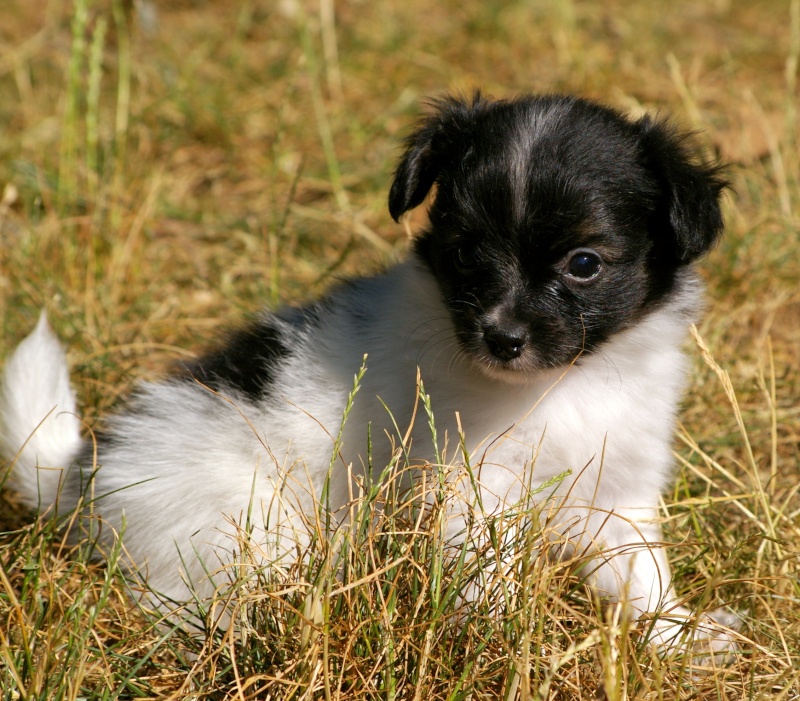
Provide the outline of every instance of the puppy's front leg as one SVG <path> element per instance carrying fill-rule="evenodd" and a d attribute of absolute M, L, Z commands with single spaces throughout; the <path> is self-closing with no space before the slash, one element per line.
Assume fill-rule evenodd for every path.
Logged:
<path fill-rule="evenodd" d="M 656 513 L 650 514 L 651 518 L 642 519 L 641 510 L 635 513 L 615 513 L 605 518 L 599 533 L 602 544 L 597 565 L 592 574 L 591 583 L 600 593 L 611 597 L 625 606 L 629 615 L 638 618 L 646 617 L 645 631 L 649 641 L 660 651 L 667 652 L 674 649 L 687 648 L 693 652 L 695 664 L 729 664 L 737 648 L 731 628 L 735 628 L 738 620 L 734 615 L 724 612 L 714 612 L 695 618 L 689 609 L 680 605 L 672 584 L 670 572 L 660 528 L 655 521 Z"/>

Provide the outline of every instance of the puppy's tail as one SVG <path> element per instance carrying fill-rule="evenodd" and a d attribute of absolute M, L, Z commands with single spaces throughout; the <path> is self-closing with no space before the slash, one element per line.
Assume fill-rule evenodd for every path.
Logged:
<path fill-rule="evenodd" d="M 0 465 L 0 486 L 8 477 L 8 482 L 29 507 L 42 511 L 56 503 L 61 489 L 63 477 L 83 446 L 80 431 L 81 423 L 76 411 L 75 397 L 70 386 L 68 367 L 64 351 L 49 324 L 46 316 L 43 312 L 34 331 L 20 343 L 6 364 L 0 389 L 0 453 L 10 461 L 9 472 Z"/>

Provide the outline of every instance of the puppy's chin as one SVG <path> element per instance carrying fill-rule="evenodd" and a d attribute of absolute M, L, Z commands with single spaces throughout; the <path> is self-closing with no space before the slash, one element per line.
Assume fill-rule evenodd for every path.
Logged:
<path fill-rule="evenodd" d="M 539 380 L 549 370 L 541 362 L 537 362 L 535 358 L 529 357 L 527 353 L 517 358 L 508 361 L 500 360 L 487 351 L 469 353 L 469 357 L 474 368 L 483 375 L 489 379 L 502 382 L 506 384 L 519 386 L 531 384 Z"/>

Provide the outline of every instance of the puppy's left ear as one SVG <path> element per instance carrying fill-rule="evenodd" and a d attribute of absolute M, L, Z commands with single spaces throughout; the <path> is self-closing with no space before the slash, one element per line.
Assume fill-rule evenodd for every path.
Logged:
<path fill-rule="evenodd" d="M 397 223 L 404 213 L 422 203 L 435 181 L 440 169 L 441 155 L 436 143 L 441 140 L 441 126 L 437 120 L 431 118 L 420 123 L 417 129 L 406 141 L 406 151 L 396 169 L 389 195 L 389 213 Z"/>
<path fill-rule="evenodd" d="M 660 230 L 667 223 L 669 231 L 660 233 L 671 237 L 676 257 L 681 263 L 689 263 L 709 251 L 721 235 L 723 222 L 720 206 L 720 194 L 729 184 L 722 174 L 720 166 L 703 162 L 696 158 L 686 136 L 679 133 L 669 125 L 645 117 L 638 124 L 641 131 L 641 141 L 646 157 L 662 191 L 662 199 L 658 215 L 663 220 L 656 224 Z"/>
<path fill-rule="evenodd" d="M 406 140 L 406 150 L 397 167 L 389 195 L 389 212 L 396 222 L 407 211 L 421 204 L 443 170 L 457 162 L 469 146 L 474 117 L 487 106 L 488 102 L 476 91 L 471 98 L 448 96 L 430 102 L 431 113 L 418 122 L 415 130 Z"/>

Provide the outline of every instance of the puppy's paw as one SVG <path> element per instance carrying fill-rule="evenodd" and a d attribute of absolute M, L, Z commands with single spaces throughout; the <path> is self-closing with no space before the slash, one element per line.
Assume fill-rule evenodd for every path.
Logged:
<path fill-rule="evenodd" d="M 742 619 L 735 613 L 721 609 L 696 616 L 686 609 L 680 607 L 664 613 L 652 622 L 647 632 L 648 640 L 656 649 L 659 654 L 668 657 L 675 655 L 691 654 L 692 668 L 709 669 L 733 664 L 740 649 L 737 632 L 742 627 Z"/>
<path fill-rule="evenodd" d="M 709 668 L 732 665 L 735 661 L 737 656 L 741 649 L 737 639 L 737 632 L 741 629 L 743 622 L 742 618 L 734 612 L 721 609 L 716 609 L 700 616 L 694 631 L 692 646 L 693 657 L 691 662 L 694 667 Z"/>

